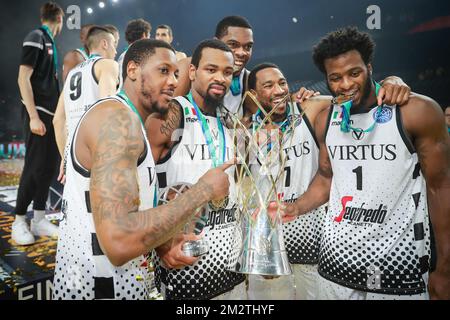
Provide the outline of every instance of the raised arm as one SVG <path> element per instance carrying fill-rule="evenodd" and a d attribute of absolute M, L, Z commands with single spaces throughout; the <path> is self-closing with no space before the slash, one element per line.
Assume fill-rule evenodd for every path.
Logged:
<path fill-rule="evenodd" d="M 402 114 L 406 130 L 413 136 L 422 171 L 427 183 L 427 192 L 429 211 L 436 240 L 437 258 L 436 270 L 429 276 L 429 291 L 431 299 L 450 299 L 450 184 L 450 141 L 445 124 L 444 115 L 438 104 L 427 97 L 419 96 L 419 98 L 411 98 L 411 106 L 402 108 Z"/>
<path fill-rule="evenodd" d="M 319 167 L 317 172 L 306 192 L 302 195 L 292 204 L 286 204 L 284 211 L 283 222 L 288 222 L 293 220 L 299 215 L 307 213 L 325 203 L 328 201 L 329 197 L 333 173 L 325 142 L 325 132 L 327 125 L 329 107 L 318 114 L 315 123 L 315 130 L 320 149 L 319 154 Z"/>
<path fill-rule="evenodd" d="M 98 130 L 90 130 L 86 139 L 91 156 L 91 171 L 90 194 L 95 226 L 101 247 L 113 265 L 122 265 L 128 261 L 148 252 L 153 248 L 167 241 L 185 224 L 196 209 L 212 198 L 220 198 L 228 194 L 228 179 L 222 168 L 212 169 L 195 185 L 183 195 L 166 205 L 138 212 L 139 202 L 139 193 L 136 175 L 136 165 L 139 157 L 144 150 L 143 137 L 139 121 L 137 117 L 121 106 L 112 107 L 110 103 L 105 103 L 105 107 L 99 105 L 96 110 L 91 111 L 92 121 L 97 122 Z M 87 121 L 82 127 L 89 126 L 91 121 Z"/>

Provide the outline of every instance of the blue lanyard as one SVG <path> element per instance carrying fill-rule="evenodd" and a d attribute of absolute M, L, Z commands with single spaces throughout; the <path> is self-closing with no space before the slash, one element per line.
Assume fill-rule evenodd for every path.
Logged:
<path fill-rule="evenodd" d="M 350 124 L 350 110 L 353 104 L 352 100 L 345 102 L 341 105 L 342 111 L 342 117 L 341 128 L 340 126 L 341 131 L 346 133 L 350 132 L 350 130 L 357 132 L 363 132 L 365 133 L 370 132 L 373 130 L 380 115 L 382 110 L 382 106 L 377 106 L 377 109 L 374 122 L 369 128 L 365 130 L 357 128 L 352 127 Z M 377 82 L 374 82 L 376 90 L 376 96 L 378 96 L 378 92 L 381 87 Z"/>
<path fill-rule="evenodd" d="M 285 120 L 284 120 L 280 122 L 271 122 L 278 126 L 280 131 L 284 133 L 291 124 L 291 120 L 293 119 L 290 114 L 290 109 L 289 104 L 286 110 L 286 115 Z M 253 128 L 257 129 L 261 125 L 262 121 L 265 117 L 260 109 L 259 108 L 255 115 L 255 120 L 253 126 Z M 297 125 L 298 121 L 294 121 L 294 126 Z M 256 127 L 255 125 L 256 122 Z"/>
<path fill-rule="evenodd" d="M 288 127 L 291 125 L 291 120 L 292 122 L 293 117 L 290 116 L 290 110 L 289 106 L 286 110 L 286 117 L 284 121 L 278 122 L 271 122 L 279 127 L 278 128 L 278 129 L 281 135 L 285 135 Z M 253 126 L 253 130 L 257 130 L 262 124 L 262 123 L 264 116 L 259 108 L 258 110 L 254 116 Z M 272 143 L 270 140 L 267 145 L 267 151 L 270 151 L 272 147 Z M 294 128 L 298 123 L 298 121 L 294 120 Z"/>
<path fill-rule="evenodd" d="M 52 32 L 48 26 L 44 25 L 42 25 L 42 28 L 47 34 L 51 39 L 52 43 L 53 53 L 53 61 L 55 69 L 55 74 L 57 74 L 58 68 L 58 58 L 56 45 L 54 39 Z"/>
<path fill-rule="evenodd" d="M 102 57 L 98 54 L 90 54 L 88 57 L 88 59 L 92 59 L 96 57 Z"/>
<path fill-rule="evenodd" d="M 233 96 L 236 96 L 240 94 L 241 93 L 240 80 L 240 74 L 237 76 L 233 76 L 232 81 L 230 87 L 230 91 L 231 91 Z"/>
<path fill-rule="evenodd" d="M 136 108 L 132 102 L 126 94 L 123 89 L 119 92 L 118 96 L 119 96 L 124 99 L 133 111 L 134 112 L 137 114 L 142 125 L 145 128 L 144 123 L 139 113 Z M 156 207 L 158 204 L 158 191 L 157 191 L 159 187 L 158 186 L 158 180 L 156 180 L 154 191 L 153 206 L 154 207 Z M 151 152 L 151 150 L 148 150 L 148 152 Z M 146 143 L 145 140 L 144 143 Z"/>
<path fill-rule="evenodd" d="M 224 163 L 225 161 L 226 147 L 226 143 L 223 125 L 222 124 L 218 117 L 216 117 L 218 126 L 218 129 L 220 134 L 219 147 L 221 154 L 219 157 L 216 154 L 216 148 L 214 145 L 213 140 L 211 135 L 211 131 L 207 122 L 201 111 L 195 102 L 192 96 L 192 91 L 187 96 L 190 102 L 194 106 L 196 113 L 197 117 L 201 125 L 202 131 L 209 149 L 211 157 L 213 163 L 213 167 L 217 167 Z M 221 157 L 221 161 L 217 158 Z"/>
<path fill-rule="evenodd" d="M 80 50 L 85 58 L 89 58 L 89 57 L 85 48 L 83 47 L 81 47 L 77 50 Z"/>

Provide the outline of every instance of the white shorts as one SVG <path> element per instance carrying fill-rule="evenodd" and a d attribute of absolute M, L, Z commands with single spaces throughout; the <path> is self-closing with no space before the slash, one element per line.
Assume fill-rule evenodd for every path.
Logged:
<path fill-rule="evenodd" d="M 317 265 L 303 265 L 297 264 L 292 266 L 293 274 L 288 276 L 282 276 L 272 279 L 267 279 L 259 275 L 249 275 L 248 296 L 249 300 L 313 300 L 316 298 L 318 274 L 317 271 Z"/>
<path fill-rule="evenodd" d="M 320 300 L 428 300 L 429 296 L 428 292 L 420 294 L 412 295 L 397 295 L 381 294 L 361 291 L 349 288 L 343 286 L 330 281 L 320 276 L 319 275 L 318 284 L 318 294 L 317 299 Z M 424 276 L 425 280 L 428 276 Z"/>

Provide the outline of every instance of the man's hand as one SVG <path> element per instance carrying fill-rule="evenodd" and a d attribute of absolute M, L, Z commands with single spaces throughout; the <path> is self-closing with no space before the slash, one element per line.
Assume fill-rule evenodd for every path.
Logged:
<path fill-rule="evenodd" d="M 210 200 L 220 200 L 226 197 L 229 193 L 229 183 L 228 176 L 224 171 L 236 163 L 236 159 L 233 159 L 216 168 L 210 169 L 198 180 L 204 183 L 210 187 Z"/>
<path fill-rule="evenodd" d="M 450 274 L 437 270 L 430 274 L 429 278 L 428 287 L 430 298 L 432 300 L 450 300 Z"/>
<path fill-rule="evenodd" d="M 58 174 L 57 181 L 58 181 L 62 184 L 64 185 L 66 180 L 66 178 L 64 168 L 64 159 L 62 159 L 60 164 L 59 175 Z"/>
<path fill-rule="evenodd" d="M 292 95 L 292 100 L 294 100 L 294 102 L 302 103 L 303 101 L 307 100 L 312 97 L 320 95 L 320 92 L 316 92 L 312 90 L 306 89 L 305 87 L 301 87 L 297 92 Z"/>
<path fill-rule="evenodd" d="M 391 76 L 381 82 L 382 87 L 381 87 L 377 96 L 377 104 L 380 105 L 384 104 L 391 105 L 402 105 L 408 102 L 411 91 L 411 88 L 403 82 L 402 78 Z"/>
<path fill-rule="evenodd" d="M 44 136 L 46 133 L 46 129 L 45 124 L 41 121 L 39 117 L 35 118 L 30 119 L 30 129 L 32 133 L 40 136 Z"/>
<path fill-rule="evenodd" d="M 182 248 L 183 244 L 188 241 L 193 241 L 201 239 L 201 235 L 197 236 L 193 234 L 179 234 L 164 244 L 155 249 L 158 255 L 161 259 L 165 267 L 171 269 L 180 269 L 186 267 L 184 266 L 192 265 L 199 259 L 197 258 L 184 255 Z"/>
<path fill-rule="evenodd" d="M 298 216 L 296 204 L 296 202 L 292 202 L 294 203 L 285 203 L 283 209 L 282 207 L 281 216 L 282 222 L 285 223 L 291 222 L 295 220 Z"/>

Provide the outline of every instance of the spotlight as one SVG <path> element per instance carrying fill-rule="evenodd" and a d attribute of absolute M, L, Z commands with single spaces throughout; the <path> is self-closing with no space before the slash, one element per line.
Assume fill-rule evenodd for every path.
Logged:
<path fill-rule="evenodd" d="M 101 1 L 101 2 L 98 3 L 98 5 L 100 8 L 104 8 L 105 7 L 105 3 Z"/>
<path fill-rule="evenodd" d="M 93 9 L 89 7 L 87 9 L 87 13 L 90 14 L 92 14 L 93 13 Z"/>

